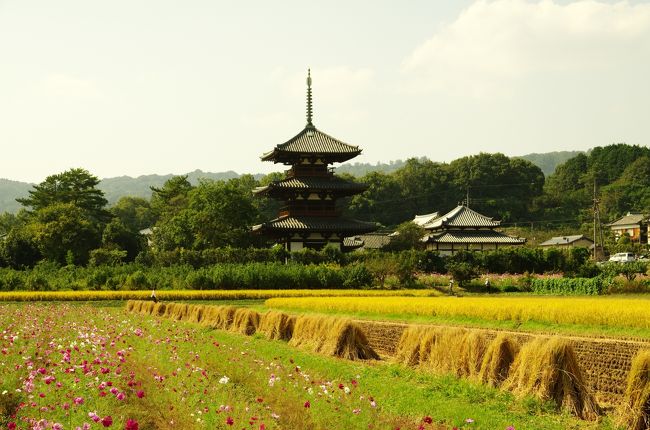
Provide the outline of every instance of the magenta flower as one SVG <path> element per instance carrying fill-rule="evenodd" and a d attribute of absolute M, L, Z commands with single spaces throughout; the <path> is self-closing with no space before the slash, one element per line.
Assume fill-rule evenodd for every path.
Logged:
<path fill-rule="evenodd" d="M 140 390 L 136 392 L 136 394 L 138 398 L 143 398 L 145 395 L 144 391 Z"/>
<path fill-rule="evenodd" d="M 311 405 L 309 400 L 305 402 L 304 405 L 305 408 L 310 408 Z"/>
<path fill-rule="evenodd" d="M 233 418 L 229 416 L 226 420 L 226 424 L 231 426 L 235 423 L 234 422 Z"/>
<path fill-rule="evenodd" d="M 84 401 L 83 397 L 75 397 L 73 401 L 75 405 L 81 405 L 85 402 Z"/>
<path fill-rule="evenodd" d="M 113 421 L 111 416 L 105 416 L 101 421 L 103 426 L 105 427 L 109 427 L 111 426 Z"/>
<path fill-rule="evenodd" d="M 133 419 L 127 419 L 127 420 L 125 424 L 125 430 L 139 430 L 139 426 L 137 421 Z"/>

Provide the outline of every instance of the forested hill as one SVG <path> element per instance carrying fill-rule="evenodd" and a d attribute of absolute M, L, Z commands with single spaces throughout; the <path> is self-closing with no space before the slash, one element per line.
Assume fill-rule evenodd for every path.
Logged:
<path fill-rule="evenodd" d="M 547 177 L 554 173 L 557 166 L 564 163 L 568 160 L 582 153 L 581 151 L 555 151 L 557 152 L 541 153 L 532 153 L 515 158 L 521 158 L 531 162 L 540 168 L 546 177 Z"/>

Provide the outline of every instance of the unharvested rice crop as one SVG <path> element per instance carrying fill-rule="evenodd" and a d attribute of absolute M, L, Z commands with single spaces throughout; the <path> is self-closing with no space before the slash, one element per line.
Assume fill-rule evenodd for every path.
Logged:
<path fill-rule="evenodd" d="M 628 429 L 633 430 L 644 430 L 650 428 L 650 350 L 645 350 L 638 353 L 632 362 L 632 366 L 628 377 L 624 403 L 621 409 L 622 424 Z"/>
<path fill-rule="evenodd" d="M 646 311 L 650 305 L 650 299 L 640 298 L 593 298 L 571 297 L 527 297 L 373 297 L 361 298 L 357 297 L 281 298 L 266 299 L 266 307 L 317 312 L 335 312 L 368 315 L 465 317 L 486 320 L 526 322 L 531 321 L 565 324 L 571 324 L 650 329 L 650 313 Z"/>
<path fill-rule="evenodd" d="M 595 400 L 587 388 L 573 349 L 567 340 L 555 337 L 549 339 L 543 338 L 538 338 L 524 345 L 520 351 L 511 367 L 509 377 L 503 384 L 503 388 L 522 396 L 533 395 L 543 400 L 552 400 L 560 407 L 583 419 L 595 419 L 601 412 Z"/>
<path fill-rule="evenodd" d="M 353 297 L 406 296 L 420 297 L 438 294 L 435 290 L 317 290 L 312 289 L 296 290 L 252 290 L 156 290 L 157 299 L 168 301 L 191 300 L 229 300 L 266 299 L 276 297 L 315 297 L 330 296 Z M 91 301 L 114 300 L 146 300 L 150 298 L 151 291 L 65 291 L 31 292 L 20 291 L 0 292 L 0 302 L 45 301 Z"/>

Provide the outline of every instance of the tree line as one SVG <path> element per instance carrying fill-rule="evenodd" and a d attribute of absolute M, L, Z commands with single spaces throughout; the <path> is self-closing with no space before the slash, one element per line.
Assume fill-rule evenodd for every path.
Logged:
<path fill-rule="evenodd" d="M 250 226 L 276 217 L 280 203 L 273 200 L 253 197 L 253 188 L 284 178 L 282 173 L 272 173 L 259 179 L 250 175 L 224 180 L 203 179 L 193 186 L 186 176 L 174 176 L 159 187 L 152 187 L 152 198 L 124 197 L 110 207 L 94 175 L 83 169 L 77 168 L 50 176 L 30 190 L 28 198 L 18 199 L 23 208 L 18 214 L 0 214 L 0 265 L 18 268 L 32 266 L 43 259 L 62 265 L 102 264 L 135 261 L 139 254 L 143 260 L 152 252 L 164 253 L 178 250 L 199 251 L 228 247 L 244 248 L 271 246 L 264 238 L 250 235 Z M 419 214 L 437 211 L 442 214 L 463 202 L 479 212 L 507 223 L 561 219 L 575 225 L 592 220 L 591 204 L 595 182 L 601 199 L 604 220 L 612 220 L 628 211 L 647 211 L 650 203 L 650 148 L 616 144 L 579 154 L 562 164 L 546 180 L 540 168 L 526 160 L 485 153 L 461 158 L 448 163 L 439 163 L 424 158 L 407 160 L 400 168 L 390 173 L 370 172 L 358 178 L 344 173 L 340 176 L 367 184 L 367 192 L 340 200 L 346 216 L 374 222 L 386 228 L 393 228 Z M 148 228 L 150 235 L 140 234 Z"/>

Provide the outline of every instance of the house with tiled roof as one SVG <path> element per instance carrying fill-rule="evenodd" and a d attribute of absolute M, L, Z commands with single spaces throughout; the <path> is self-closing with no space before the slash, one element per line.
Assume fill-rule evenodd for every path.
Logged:
<path fill-rule="evenodd" d="M 253 232 L 267 237 L 284 245 L 288 251 L 298 251 L 305 248 L 320 249 L 328 245 L 333 245 L 343 250 L 358 248 L 363 245 L 362 241 L 354 239 L 355 236 L 376 230 L 376 224 L 343 217 L 341 207 L 337 202 L 340 198 L 359 194 L 367 188 L 364 184 L 360 184 L 337 177 L 329 164 L 350 160 L 361 153 L 361 149 L 357 146 L 350 145 L 319 130 L 314 126 L 312 112 L 311 78 L 308 73 L 307 84 L 307 123 L 304 129 L 292 138 L 260 156 L 262 160 L 291 166 L 284 179 L 272 182 L 266 186 L 255 189 L 254 193 L 259 196 L 265 196 L 283 201 L 284 205 L 276 218 L 252 227 Z"/>
<path fill-rule="evenodd" d="M 629 236 L 632 242 L 647 244 L 648 243 L 650 224 L 648 221 L 648 216 L 640 213 L 631 213 L 629 212 L 624 216 L 607 225 L 612 231 L 617 239 L 626 234 Z"/>
<path fill-rule="evenodd" d="M 427 231 L 422 240 L 426 245 L 426 249 L 438 251 L 441 255 L 451 255 L 460 250 L 471 250 L 475 251 L 494 250 L 507 246 L 516 246 L 525 244 L 525 239 L 509 236 L 496 230 L 500 226 L 500 222 L 477 212 L 464 205 L 460 205 L 443 215 L 431 214 L 437 216 L 431 216 L 426 223 L 418 224 Z M 413 221 L 425 219 L 428 215 L 417 215 Z"/>
<path fill-rule="evenodd" d="M 584 235 L 570 235 L 568 236 L 563 236 L 553 237 L 539 244 L 540 247 L 544 247 L 549 248 L 554 247 L 559 248 L 563 248 L 582 247 L 592 249 L 594 245 L 594 241 Z"/>

